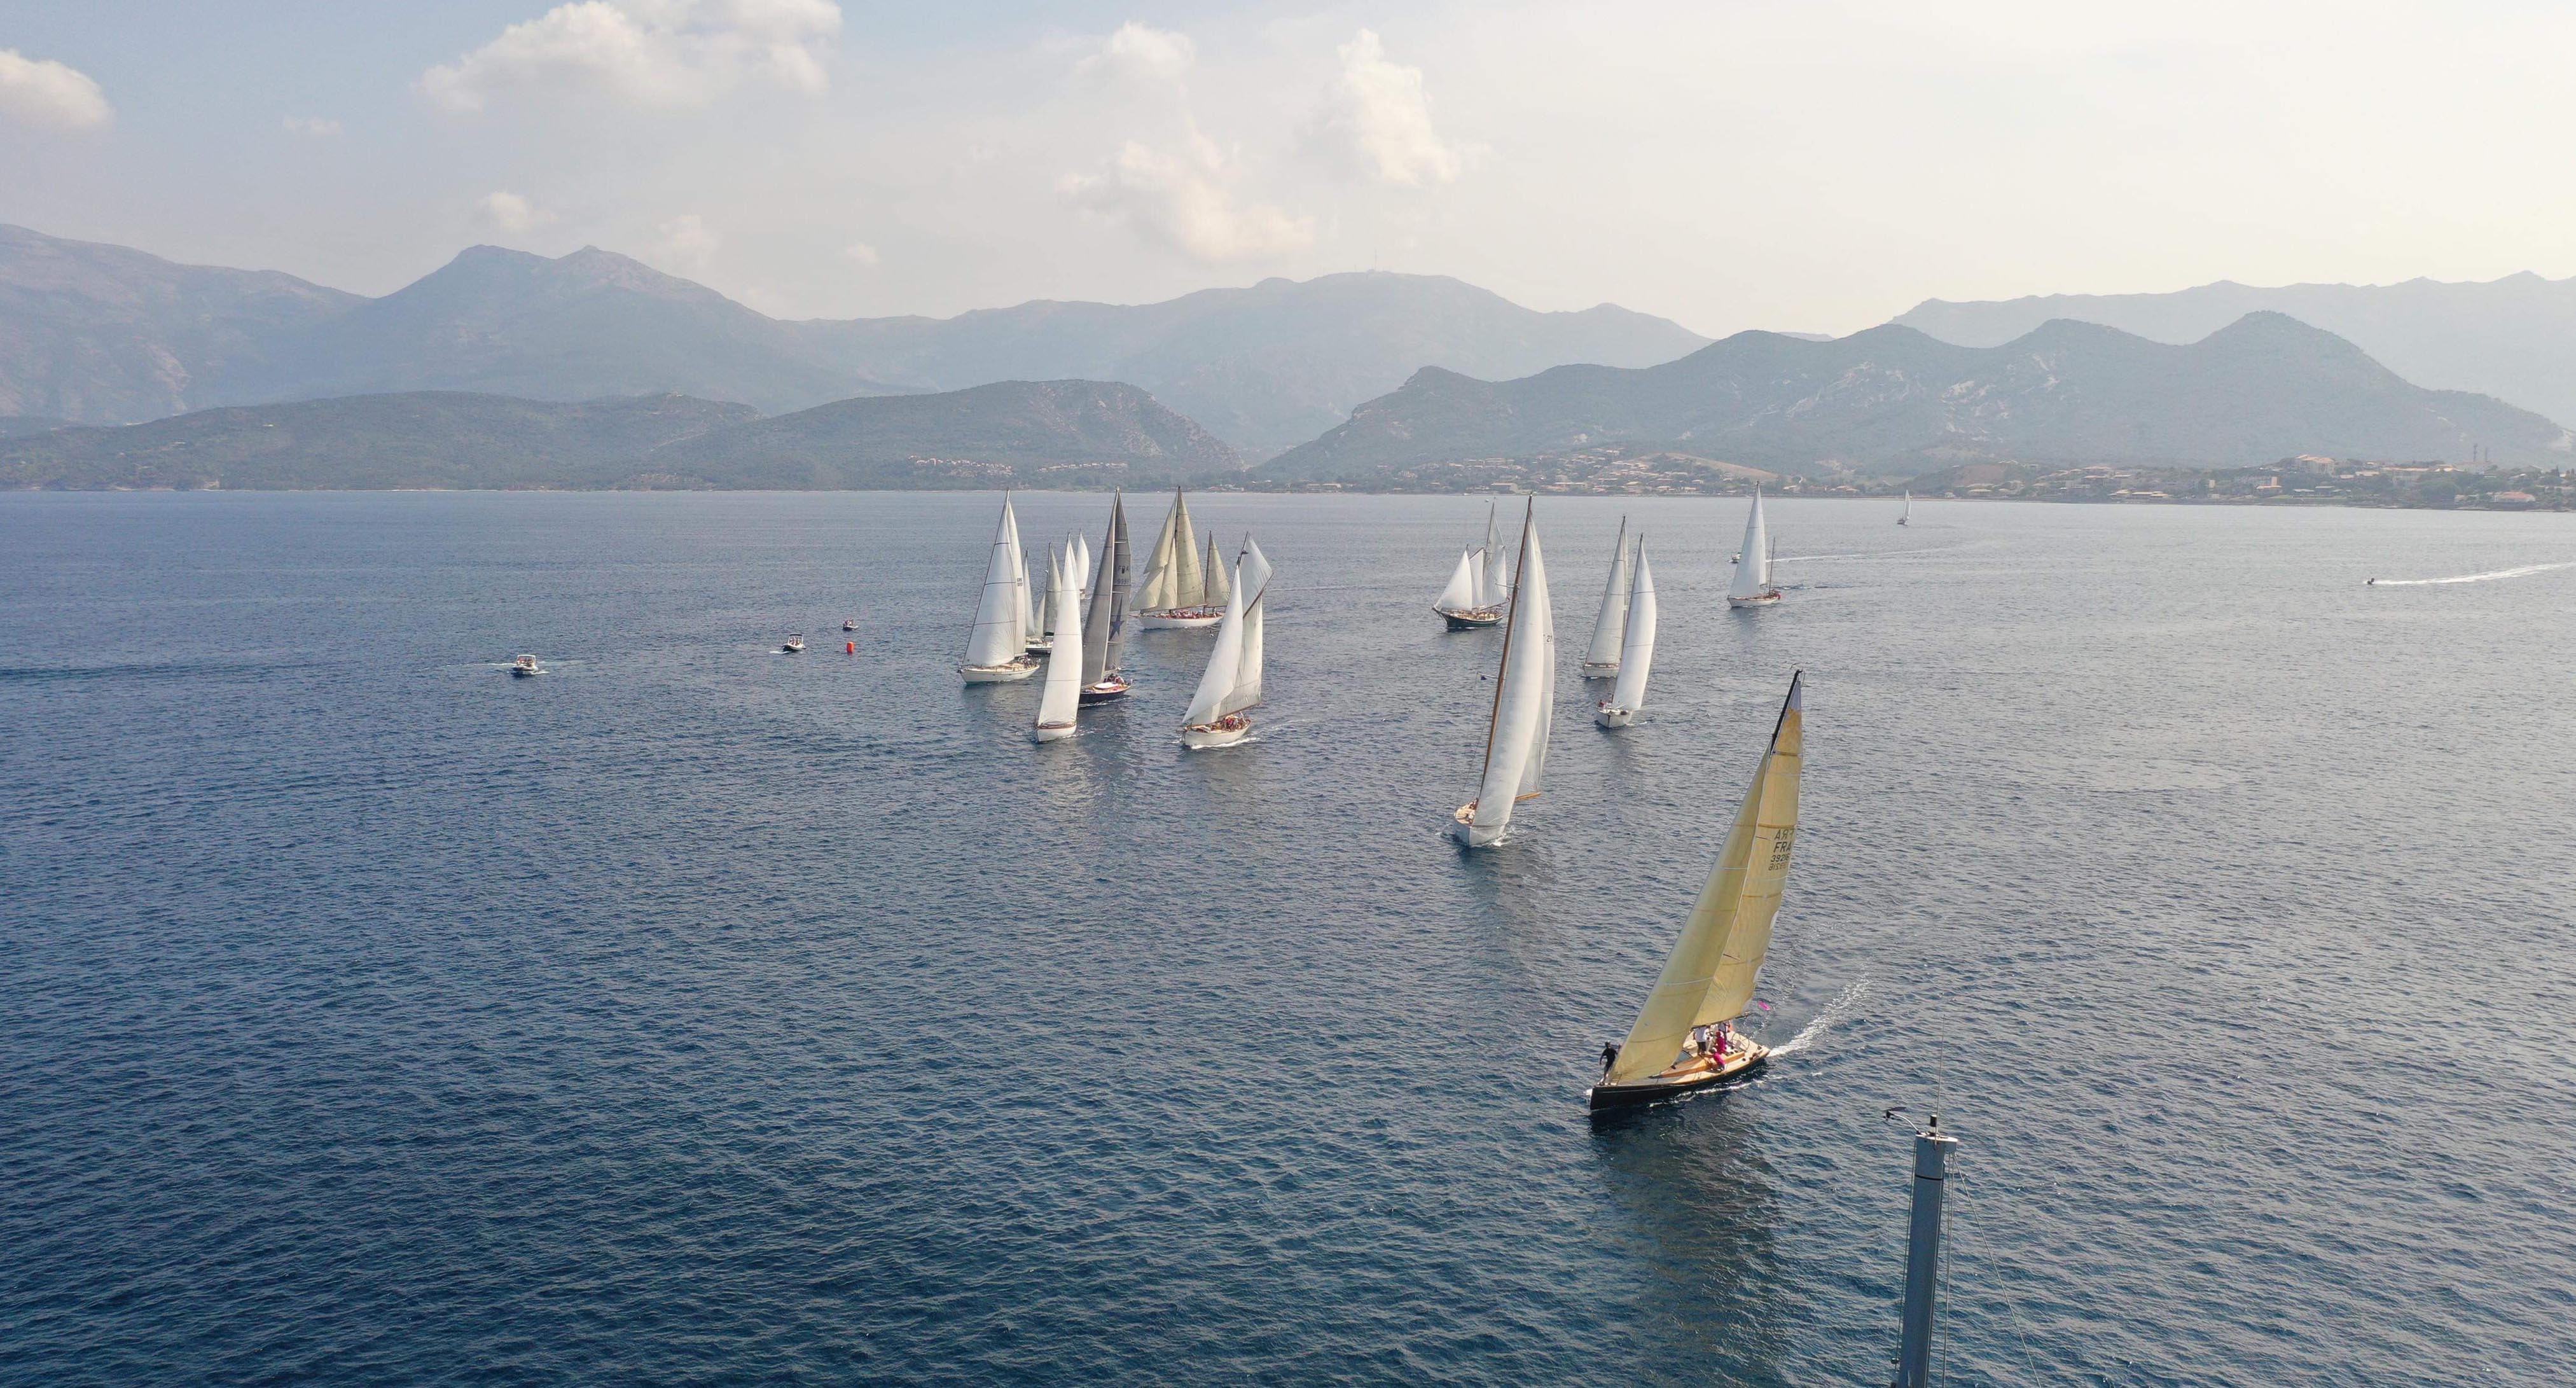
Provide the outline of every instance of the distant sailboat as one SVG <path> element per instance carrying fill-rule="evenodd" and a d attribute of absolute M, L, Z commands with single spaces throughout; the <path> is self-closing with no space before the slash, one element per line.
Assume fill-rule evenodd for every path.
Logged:
<path fill-rule="evenodd" d="M 1502 622 L 1509 583 L 1499 578 L 1502 568 L 1491 505 L 1484 548 L 1465 551 L 1432 609 L 1444 618 L 1448 631 L 1494 627 Z"/>
<path fill-rule="evenodd" d="M 1120 672 L 1129 593 L 1128 544 L 1122 494 L 1113 499 L 1113 511 L 1093 579 L 1089 610 L 1083 619 L 1082 672 L 1081 701 L 1088 704 L 1124 697 L 1132 687 Z"/>
<path fill-rule="evenodd" d="M 1761 495 L 1758 485 L 1754 492 L 1741 548 L 1737 556 L 1728 598 L 1731 607 L 1744 607 L 1776 603 L 1783 593 L 1772 581 L 1771 572 L 1773 557 L 1765 521 Z"/>
<path fill-rule="evenodd" d="M 1767 953 L 1790 862 L 1798 815 L 1802 748 L 1802 680 L 1794 676 L 1770 741 L 1714 867 L 1660 977 L 1623 1043 L 1605 1050 L 1603 1078 L 1586 1096 L 1593 1113 L 1644 1104 L 1697 1090 L 1748 1072 L 1766 1061 L 1768 1048 L 1732 1033 L 1730 1023 L 1747 1009 Z"/>
<path fill-rule="evenodd" d="M 1063 658 L 1049 658 L 1040 706 L 1030 736 L 1033 742 L 1041 744 L 1069 737 L 1075 733 L 1078 708 L 1081 701 L 1085 647 L 1080 606 L 1069 601 L 1060 609 L 1054 638 L 1062 644 Z M 1069 552 L 1061 556 L 1057 566 L 1059 579 L 1072 558 Z"/>
<path fill-rule="evenodd" d="M 1026 619 L 1024 562 L 1017 543 L 1017 526 L 1008 495 L 991 549 L 988 569 L 965 661 L 958 670 L 967 684 L 1021 680 L 1036 672 L 1039 661 L 1027 653 L 1024 625 Z"/>
<path fill-rule="evenodd" d="M 1223 613 L 1222 596 L 1211 597 L 1208 578 L 1196 547 L 1196 535 L 1182 491 L 1176 487 L 1173 504 L 1145 566 L 1145 579 L 1137 594 L 1136 620 L 1141 628 L 1202 628 L 1216 625 Z"/>
<path fill-rule="evenodd" d="M 1451 832 L 1464 846 L 1484 847 L 1503 837 L 1517 802 L 1538 796 L 1552 724 L 1555 669 L 1552 612 L 1532 502 L 1525 519 L 1516 581 L 1509 595 L 1509 609 L 1478 797 L 1454 812 Z"/>
<path fill-rule="evenodd" d="M 1253 583 L 1246 581 L 1232 585 L 1207 666 L 1184 717 L 1179 738 L 1186 749 L 1201 750 L 1233 745 L 1250 736 L 1252 720 L 1240 710 L 1250 702 L 1237 698 L 1245 649 L 1246 623 L 1246 595 Z"/>
<path fill-rule="evenodd" d="M 1621 667 L 1622 649 L 1633 578 L 1625 516 L 1613 549 L 1613 559 L 1581 672 L 1586 679 L 1616 676 Z"/>
<path fill-rule="evenodd" d="M 1904 495 L 1904 504 L 1903 509 L 1896 523 L 1899 526 L 1909 526 L 1911 515 L 1911 499 L 1909 490 Z"/>
<path fill-rule="evenodd" d="M 1642 707 L 1651 666 L 1658 619 L 1657 602 L 1649 564 L 1644 553 L 1642 534 L 1636 542 L 1632 592 L 1627 609 L 1617 679 L 1610 697 L 1596 707 L 1596 724 L 1606 728 L 1629 727 Z"/>

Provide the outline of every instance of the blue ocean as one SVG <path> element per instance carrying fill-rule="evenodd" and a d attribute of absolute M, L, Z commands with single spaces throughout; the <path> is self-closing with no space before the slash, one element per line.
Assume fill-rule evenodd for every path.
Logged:
<path fill-rule="evenodd" d="M 1484 497 L 1196 496 L 1228 552 L 1248 530 L 1276 563 L 1255 740 L 1185 755 L 1175 735 L 1210 635 L 1134 633 L 1131 700 L 1085 712 L 1079 738 L 1031 746 L 1038 683 L 967 687 L 956 678 L 1001 498 L 996 495 L 7 495 L 0 521 L 0 1383 L 1885 1383 L 1896 1342 L 1912 1127 L 1935 1112 L 1958 1138 L 1936 1369 L 1952 1384 L 2561 1384 L 2576 1376 L 2576 531 L 2566 515 L 2001 504 L 1773 501 L 1785 602 L 1735 613 L 1722 600 L 1742 499 L 1542 498 L 1537 507 L 1566 655 L 1547 785 L 1499 849 L 1465 854 L 1441 830 L 1476 785 L 1500 636 L 1446 632 L 1428 605 L 1487 517 Z M 1581 1096 L 1671 949 L 1796 669 L 1807 672 L 1805 814 L 1753 1030 L 1782 1051 L 1755 1083 L 1596 1127 Z M 1639 725 L 1602 732 L 1573 673 L 1621 520 L 1644 532 L 1662 596 L 1661 645 Z M 1106 495 L 1023 494 L 1029 544 L 1103 527 Z M 1148 542 L 1168 498 L 1130 496 L 1130 526 Z"/>

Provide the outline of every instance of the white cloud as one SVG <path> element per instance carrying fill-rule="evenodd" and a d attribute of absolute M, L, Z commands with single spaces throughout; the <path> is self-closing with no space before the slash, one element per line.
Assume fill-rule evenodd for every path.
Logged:
<path fill-rule="evenodd" d="M 1183 76 L 1196 62 L 1196 46 L 1186 34 L 1158 29 L 1130 20 L 1103 41 L 1099 48 L 1076 64 L 1077 75 L 1143 82 L 1174 82 Z"/>
<path fill-rule="evenodd" d="M 1342 69 L 1319 123 L 1320 131 L 1369 177 L 1386 184 L 1412 187 L 1455 181 L 1465 169 L 1466 153 L 1441 137 L 1433 125 L 1421 69 L 1389 61 L 1378 33 L 1362 28 L 1350 42 L 1337 47 Z"/>
<path fill-rule="evenodd" d="M 522 195 L 507 191 L 495 191 L 480 199 L 477 205 L 484 216 L 496 229 L 508 233 L 524 233 L 555 220 L 555 213 L 538 208 Z"/>
<path fill-rule="evenodd" d="M 873 268 L 881 263 L 880 252 L 873 246 L 864 242 L 852 242 L 845 247 L 843 254 L 849 261 L 860 266 Z"/>
<path fill-rule="evenodd" d="M 433 103 L 454 112 L 477 112 L 505 94 L 580 89 L 636 107 L 699 107 L 746 81 L 761 81 L 795 92 L 818 94 L 829 86 L 824 62 L 843 17 L 832 0 L 575 0 L 515 26 L 453 63 L 430 67 L 417 86 Z"/>
<path fill-rule="evenodd" d="M 660 258 L 667 263 L 691 270 L 704 269 L 722 246 L 721 236 L 706 225 L 699 213 L 682 215 L 660 224 L 661 239 L 657 247 Z"/>
<path fill-rule="evenodd" d="M 77 130 L 106 125 L 114 113 L 98 84 L 85 74 L 56 60 L 26 58 L 14 49 L 0 48 L 0 116 L 28 125 L 59 130 Z"/>
<path fill-rule="evenodd" d="M 288 133 L 315 138 L 326 138 L 337 137 L 343 133 L 343 127 L 340 121 L 328 118 L 287 116 L 283 119 L 282 126 Z"/>
<path fill-rule="evenodd" d="M 1237 206 L 1225 184 L 1225 159 L 1213 143 L 1192 131 L 1179 153 L 1169 153 L 1132 140 L 1097 175 L 1070 175 L 1060 182 L 1060 191 L 1077 206 L 1132 227 L 1142 235 L 1205 263 L 1226 262 L 1271 256 L 1310 248 L 1316 239 L 1313 218 L 1294 218 L 1269 205 Z"/>

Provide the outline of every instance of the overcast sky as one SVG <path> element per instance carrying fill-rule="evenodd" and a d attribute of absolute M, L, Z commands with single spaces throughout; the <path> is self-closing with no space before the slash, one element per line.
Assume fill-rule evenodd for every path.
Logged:
<path fill-rule="evenodd" d="M 799 0 L 475 0 L 411 6 L 324 0 L 0 0 L 0 220 L 192 261 L 275 268 L 362 293 L 387 293 L 480 241 L 556 255 L 592 242 L 702 281 L 779 316 L 942 314 L 1042 297 L 1140 301 L 1266 277 L 1376 268 L 1455 275 L 1541 309 L 1619 302 L 1715 335 L 1749 327 L 1846 333 L 1932 298 L 2165 290 L 2227 277 L 2250 283 L 2576 275 L 2576 4 L 2205 3 L 2109 5 L 1848 0 L 1602 4 L 1121 5 Z"/>

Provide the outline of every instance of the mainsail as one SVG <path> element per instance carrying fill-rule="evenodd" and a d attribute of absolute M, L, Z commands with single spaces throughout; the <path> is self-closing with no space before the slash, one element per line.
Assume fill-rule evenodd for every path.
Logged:
<path fill-rule="evenodd" d="M 1742 543 L 1728 595 L 1730 599 L 1743 600 L 1766 596 L 1771 590 L 1769 544 L 1763 511 L 1761 494 L 1757 486 L 1752 499 Z"/>
<path fill-rule="evenodd" d="M 1621 657 L 1632 578 L 1626 523 L 1623 517 L 1614 550 L 1614 555 L 1584 662 L 1588 672 L 1596 667 L 1606 668 L 1619 663 Z"/>
<path fill-rule="evenodd" d="M 1636 542 L 1633 587 L 1625 618 L 1625 628 L 1617 679 L 1608 703 L 1614 708 L 1634 712 L 1642 707 L 1652 660 L 1659 612 L 1650 567 L 1644 554 L 1642 534 Z"/>
<path fill-rule="evenodd" d="M 1036 720 L 1037 729 L 1066 729 L 1072 727 L 1077 715 L 1085 661 L 1076 651 L 1087 653 L 1083 635 L 1083 619 L 1080 607 L 1069 600 L 1062 607 L 1056 634 L 1056 653 L 1049 661 Z"/>
<path fill-rule="evenodd" d="M 1123 495 L 1113 499 L 1113 511 L 1099 559 L 1099 569 L 1093 578 L 1089 611 L 1082 620 L 1084 639 L 1082 647 L 1082 682 L 1085 687 L 1101 684 L 1109 675 L 1118 671 L 1123 649 L 1123 626 L 1127 588 L 1126 531 L 1123 513 Z"/>
<path fill-rule="evenodd" d="M 1010 496 L 1006 491 L 1003 524 L 1008 536 L 1014 590 L 1013 605 L 1018 627 L 1018 635 L 1024 647 L 1027 640 L 1037 629 L 1032 613 L 1030 583 L 1025 553 Z"/>
<path fill-rule="evenodd" d="M 1015 583 L 1020 567 L 1014 536 L 1015 528 L 1007 501 L 990 550 L 987 572 L 964 664 L 971 667 L 999 667 L 1019 658 L 1025 650 L 1022 629 L 1023 612 Z"/>
<path fill-rule="evenodd" d="M 1489 503 L 1489 514 L 1478 606 L 1483 607 L 1498 607 L 1508 600 L 1512 591 L 1512 573 L 1499 543 L 1494 506 Z"/>
<path fill-rule="evenodd" d="M 1462 551 L 1461 557 L 1448 582 L 1434 603 L 1435 610 L 1446 612 L 1461 612 L 1475 609 L 1478 599 L 1476 570 L 1473 551 Z"/>
<path fill-rule="evenodd" d="M 1173 516 L 1173 537 L 1172 575 L 1165 605 L 1174 608 L 1195 608 L 1207 603 L 1206 580 L 1195 545 L 1195 530 L 1182 492 L 1176 487 Z"/>
<path fill-rule="evenodd" d="M 1220 715 L 1239 711 L 1260 704 L 1264 653 L 1264 621 L 1266 592 L 1273 570 L 1265 555 L 1247 534 L 1244 550 L 1238 560 L 1233 592 L 1244 600 L 1243 645 L 1230 695 L 1219 708 Z"/>
<path fill-rule="evenodd" d="M 1145 563 L 1143 583 L 1137 594 L 1140 611 L 1157 611 L 1174 605 L 1171 595 L 1177 583 L 1174 565 L 1175 526 L 1178 516 L 1177 508 L 1168 513 Z"/>
<path fill-rule="evenodd" d="M 1538 795 L 1553 717 L 1554 647 L 1552 616 L 1540 544 L 1535 527 L 1533 501 L 1524 522 L 1518 577 L 1509 596 L 1510 608 L 1505 624 L 1505 643 L 1479 791 L 1469 821 L 1458 826 L 1458 835 L 1472 845 L 1492 842 L 1508 826 L 1515 802 Z"/>
<path fill-rule="evenodd" d="M 1228 600 L 1230 588 L 1225 568 L 1218 551 L 1215 537 L 1212 530 L 1208 536 L 1204 560 L 1204 579 L 1199 604 L 1210 607 L 1222 607 Z"/>
<path fill-rule="evenodd" d="M 1048 578 L 1041 615 L 1041 632 L 1051 642 L 1064 625 L 1070 603 L 1066 571 L 1070 561 L 1062 546 L 1050 545 L 1049 550 Z"/>
<path fill-rule="evenodd" d="M 1224 705 L 1233 693 L 1243 650 L 1244 612 L 1241 589 L 1238 585 L 1221 619 L 1216 640 L 1201 680 L 1183 717 L 1184 727 L 1211 724 L 1225 713 Z"/>
<path fill-rule="evenodd" d="M 1790 860 L 1797 819 L 1802 758 L 1802 677 L 1794 676 L 1775 731 L 1712 872 L 1655 987 L 1603 1081 L 1609 1084 L 1628 1084 L 1664 1071 L 1679 1058 L 1692 1027 L 1732 1020 L 1748 1007 L 1767 951 Z"/>

